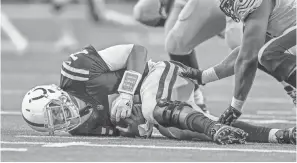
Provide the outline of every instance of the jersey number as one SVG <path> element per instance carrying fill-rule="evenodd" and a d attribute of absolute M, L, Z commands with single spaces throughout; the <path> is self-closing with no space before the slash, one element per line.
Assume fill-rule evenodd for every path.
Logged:
<path fill-rule="evenodd" d="M 79 58 L 75 55 L 80 54 L 88 54 L 88 51 L 84 49 L 84 50 L 71 54 L 70 56 L 74 62 L 76 60 Z"/>

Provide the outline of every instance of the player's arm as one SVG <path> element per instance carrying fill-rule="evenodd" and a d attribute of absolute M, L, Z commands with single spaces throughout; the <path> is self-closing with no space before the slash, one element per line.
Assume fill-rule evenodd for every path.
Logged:
<path fill-rule="evenodd" d="M 264 0 L 258 9 L 253 12 L 247 17 L 245 19 L 245 29 L 241 48 L 235 64 L 235 83 L 234 98 L 243 101 L 246 99 L 251 87 L 253 83 L 257 68 L 258 60 L 258 53 L 262 46 L 264 45 L 265 41 L 268 23 L 269 17 L 271 12 L 271 8 L 270 1 L 266 1 Z"/>
<path fill-rule="evenodd" d="M 115 71 L 121 69 L 126 69 L 122 78 L 119 86 L 118 91 L 120 95 L 113 103 L 111 111 L 111 119 L 117 122 L 122 118 L 130 117 L 133 104 L 133 97 L 140 82 L 146 65 L 147 57 L 147 51 L 145 47 L 138 45 L 130 44 L 128 45 L 119 45 L 108 48 L 98 52 L 107 65 L 111 71 Z"/>
<path fill-rule="evenodd" d="M 229 124 L 236 119 L 241 115 L 241 111 L 244 103 L 252 86 L 255 76 L 258 64 L 258 53 L 261 47 L 264 45 L 266 36 L 268 22 L 271 11 L 270 1 L 263 0 L 259 7 L 251 13 L 245 15 L 245 17 L 241 17 L 245 24 L 245 29 L 242 42 L 242 45 L 234 67 L 235 77 L 235 83 L 234 94 L 232 99 L 231 104 L 225 112 L 221 116 L 219 120 L 222 123 Z"/>
<path fill-rule="evenodd" d="M 99 54 L 107 65 L 110 70 L 114 71 L 122 69 L 132 70 L 137 72 L 139 73 L 143 73 L 147 59 L 147 49 L 144 47 L 140 45 L 132 44 L 124 44 L 122 45 L 118 45 L 110 47 L 100 51 L 98 51 Z"/>

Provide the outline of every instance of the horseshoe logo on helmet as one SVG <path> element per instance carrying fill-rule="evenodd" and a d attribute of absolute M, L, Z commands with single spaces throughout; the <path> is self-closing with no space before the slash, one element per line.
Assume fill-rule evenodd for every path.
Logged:
<path fill-rule="evenodd" d="M 44 88 L 37 88 L 34 90 L 32 91 L 34 92 L 38 90 L 42 90 L 43 92 L 43 94 L 37 97 L 32 98 L 29 100 L 30 104 L 33 100 L 37 100 L 42 98 L 46 96 L 47 92 L 48 91 Z"/>

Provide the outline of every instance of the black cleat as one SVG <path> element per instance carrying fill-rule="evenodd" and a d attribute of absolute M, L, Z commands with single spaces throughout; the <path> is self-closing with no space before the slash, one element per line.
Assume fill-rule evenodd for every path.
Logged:
<path fill-rule="evenodd" d="M 275 135 L 277 139 L 278 143 L 283 144 L 295 144 L 296 146 L 296 127 L 291 127 L 293 128 L 289 128 L 284 130 L 280 130 L 275 133 Z"/>
<path fill-rule="evenodd" d="M 248 135 L 246 132 L 238 128 L 233 127 L 221 124 L 217 124 L 210 130 L 213 141 L 220 145 L 233 144 L 244 144 L 246 143 L 246 139 Z"/>

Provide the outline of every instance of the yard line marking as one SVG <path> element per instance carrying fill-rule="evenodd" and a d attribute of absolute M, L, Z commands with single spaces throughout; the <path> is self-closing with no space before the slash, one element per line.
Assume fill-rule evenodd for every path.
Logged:
<path fill-rule="evenodd" d="M 77 146 L 99 147 L 121 148 L 130 148 L 149 149 L 158 149 L 177 150 L 193 150 L 212 151 L 226 151 L 245 152 L 250 152 L 269 153 L 279 153 L 296 154 L 296 150 L 278 150 L 258 149 L 251 149 L 245 148 L 247 149 L 233 148 L 217 148 L 197 147 L 177 146 L 165 146 L 145 145 L 136 145 L 116 144 L 92 144 L 88 142 L 84 144 L 83 142 L 82 142 L 74 144 Z M 56 147 L 61 146 L 61 143 L 57 143 L 39 142 L 13 142 L 1 141 L 2 144 L 13 144 L 40 145 L 44 145 L 44 147 L 54 147 L 56 146 L 54 144 L 58 145 Z"/>
<path fill-rule="evenodd" d="M 271 110 L 260 110 L 255 114 L 259 114 L 272 115 L 294 115 L 293 111 L 287 111 L 279 110 L 281 111 Z"/>
<path fill-rule="evenodd" d="M 243 118 L 239 120 L 241 121 L 253 123 L 260 124 L 271 124 L 275 123 L 286 124 L 296 124 L 296 121 L 280 120 L 258 120 L 252 119 L 254 120 L 250 119 L 246 119 Z"/>
<path fill-rule="evenodd" d="M 61 147 L 76 146 L 81 146 L 79 145 L 83 146 L 90 143 L 91 142 L 71 142 L 63 143 L 65 142 L 61 143 L 54 143 L 42 145 L 42 147 Z"/>
<path fill-rule="evenodd" d="M 83 139 L 98 140 L 109 140 L 120 139 L 120 137 L 90 137 L 74 136 L 35 136 L 31 135 L 33 136 L 27 135 L 17 135 L 14 137 L 19 138 L 40 138 L 44 139 L 45 138 L 50 138 L 65 139 Z"/>
<path fill-rule="evenodd" d="M 51 144 L 48 142 L 20 142 L 16 141 L 12 142 L 5 141 L 1 141 L 1 144 L 5 144 L 20 145 L 38 145 Z"/>
<path fill-rule="evenodd" d="M 0 111 L 0 115 L 21 115 L 21 112 L 17 111 Z"/>
<path fill-rule="evenodd" d="M 29 149 L 25 148 L 0 148 L 0 151 L 10 151 L 21 152 L 25 152 Z"/>
<path fill-rule="evenodd" d="M 292 116 L 278 115 L 258 115 L 248 114 L 244 114 L 240 116 L 243 118 L 247 118 L 251 119 L 252 118 L 257 119 L 255 118 L 261 119 L 259 118 L 268 119 L 281 119 L 292 120 L 296 120 L 296 116 Z"/>

